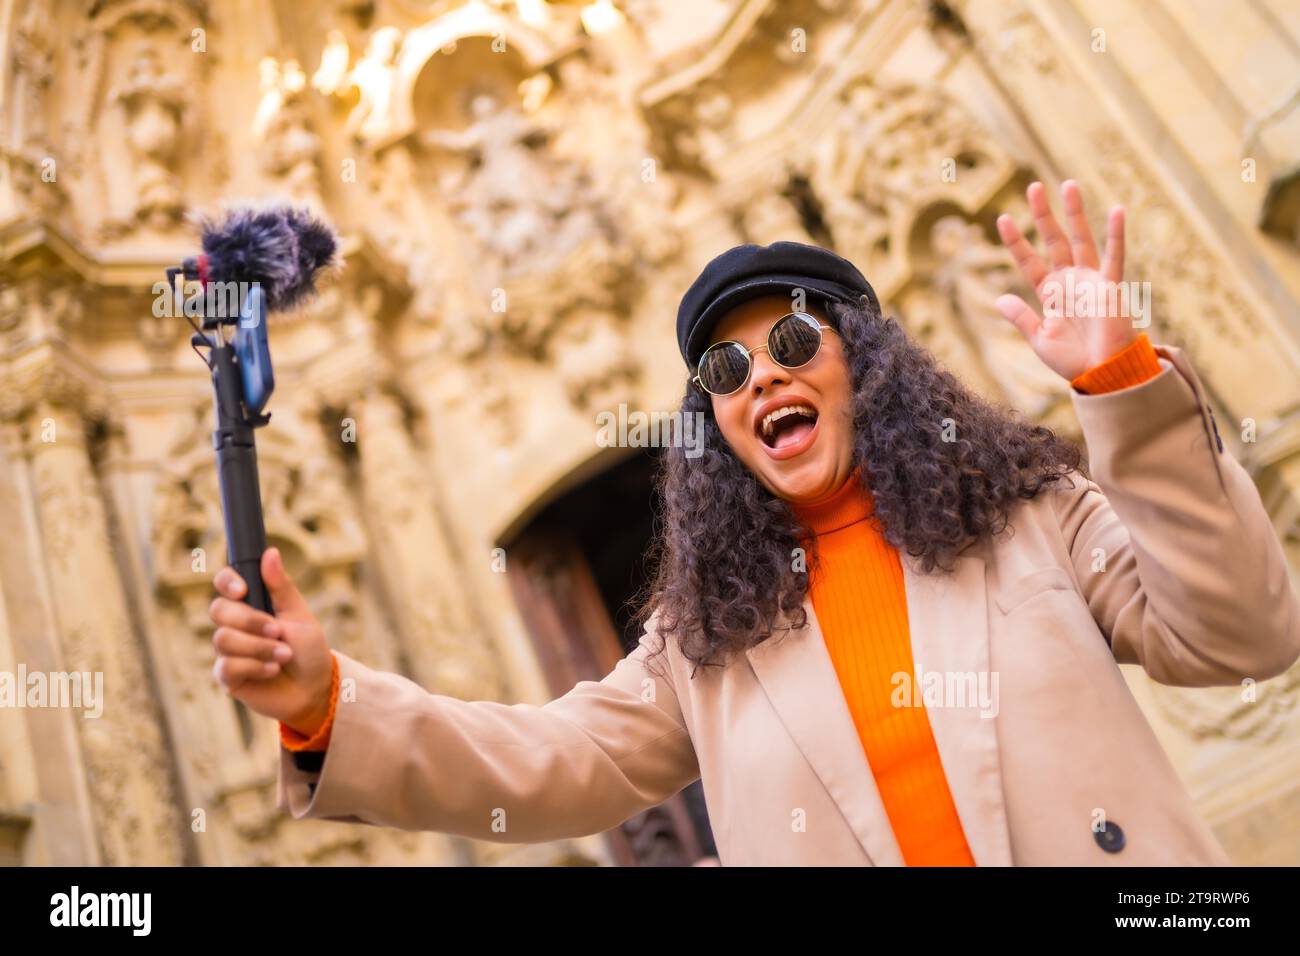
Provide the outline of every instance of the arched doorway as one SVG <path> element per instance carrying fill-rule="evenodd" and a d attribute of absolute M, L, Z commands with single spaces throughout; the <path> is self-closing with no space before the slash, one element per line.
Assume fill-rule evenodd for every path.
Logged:
<path fill-rule="evenodd" d="M 658 456 L 644 452 L 630 455 L 547 504 L 508 544 L 510 582 L 553 695 L 560 696 L 581 680 L 601 680 L 639 640 L 632 601 L 647 579 L 646 555 L 653 531 L 653 481 Z M 698 780 L 673 798 L 608 832 L 614 856 L 622 865 L 685 866 L 716 855 L 701 786 Z"/>

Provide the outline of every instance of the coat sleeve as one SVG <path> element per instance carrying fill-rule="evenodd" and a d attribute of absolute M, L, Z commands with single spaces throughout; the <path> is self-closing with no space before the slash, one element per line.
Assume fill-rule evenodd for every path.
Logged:
<path fill-rule="evenodd" d="M 1300 658 L 1300 610 L 1281 545 L 1253 480 L 1222 444 L 1202 384 L 1180 348 L 1156 346 L 1163 371 L 1140 385 L 1102 394 L 1071 394 L 1087 445 L 1092 482 L 1072 475 L 1076 487 L 1053 495 L 1077 582 L 1117 661 L 1140 664 L 1157 683 L 1184 686 L 1229 685 L 1249 678 L 1260 681 L 1282 673 Z"/>
<path fill-rule="evenodd" d="M 566 694 L 544 705 L 467 701 L 432 693 L 400 675 L 376 671 L 340 653 L 340 694 L 333 731 L 318 774 L 298 769 L 288 751 L 280 750 L 278 806 L 296 819 L 315 818 L 442 832 L 470 838 L 511 843 L 541 842 L 600 833 L 671 797 L 700 776 L 697 760 L 675 691 L 667 652 L 647 662 L 652 640 L 647 636 L 600 681 L 582 681 Z"/>

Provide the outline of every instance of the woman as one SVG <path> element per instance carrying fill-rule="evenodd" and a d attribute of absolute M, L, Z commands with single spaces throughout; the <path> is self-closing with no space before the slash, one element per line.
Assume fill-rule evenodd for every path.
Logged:
<path fill-rule="evenodd" d="M 1092 456 L 1088 478 L 1075 447 L 976 398 L 881 313 L 869 284 L 851 264 L 823 249 L 791 243 L 737 247 L 711 262 L 683 299 L 677 335 L 692 375 L 682 410 L 706 416 L 704 455 L 670 447 L 663 482 L 665 527 L 641 642 L 601 682 L 583 682 L 546 706 L 457 701 L 335 653 L 272 549 L 261 567 L 277 611 L 273 619 L 238 602 L 244 585 L 228 567 L 215 576 L 216 676 L 228 693 L 281 724 L 280 806 L 301 817 L 349 820 L 518 843 L 600 833 L 701 779 L 723 864 L 1011 865 L 1226 864 L 1226 855 L 1198 816 L 1116 666 L 1137 662 L 1158 682 L 1195 687 L 1267 679 L 1300 658 L 1300 612 L 1278 541 L 1250 477 L 1222 447 L 1199 380 L 1179 348 L 1152 345 L 1112 295 L 1123 275 L 1123 210 L 1110 212 L 1104 262 L 1088 230 L 1077 185 L 1062 187 L 1070 236 L 1057 224 L 1040 183 L 1027 194 L 1048 258 L 1045 263 L 1006 215 L 997 228 L 1047 315 L 1008 295 L 997 306 L 1041 360 L 1067 383 Z"/>

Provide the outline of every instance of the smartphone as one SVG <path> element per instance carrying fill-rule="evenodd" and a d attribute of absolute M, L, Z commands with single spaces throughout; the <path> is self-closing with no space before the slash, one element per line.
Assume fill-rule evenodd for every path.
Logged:
<path fill-rule="evenodd" d="M 248 291 L 241 306 L 239 321 L 234 340 L 234 348 L 241 375 L 244 401 L 249 418 L 261 415 L 275 387 L 268 340 L 265 301 L 259 286 L 253 285 Z"/>

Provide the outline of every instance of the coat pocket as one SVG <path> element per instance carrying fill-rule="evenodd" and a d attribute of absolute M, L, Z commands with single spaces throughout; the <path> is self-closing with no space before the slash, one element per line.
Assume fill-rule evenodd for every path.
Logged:
<path fill-rule="evenodd" d="M 1047 567 L 1018 577 L 1000 590 L 994 597 L 995 603 L 1004 614 L 1009 614 L 1018 607 L 1039 594 L 1059 590 L 1075 591 L 1076 587 L 1070 574 L 1060 567 Z"/>

